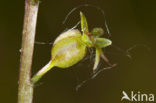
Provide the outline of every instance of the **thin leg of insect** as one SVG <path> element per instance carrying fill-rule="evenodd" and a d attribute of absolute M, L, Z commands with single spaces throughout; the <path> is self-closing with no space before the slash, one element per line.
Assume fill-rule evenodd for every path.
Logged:
<path fill-rule="evenodd" d="M 48 42 L 43 42 L 35 41 L 35 44 L 44 45 L 48 44 L 46 45 L 52 45 L 53 43 L 54 42 L 46 43 Z M 77 24 L 71 28 L 71 30 L 77 28 L 77 26 L 81 23 L 79 22 L 81 21 L 77 22 Z M 68 28 L 67 30 L 69 30 Z"/>
<path fill-rule="evenodd" d="M 50 42 L 51 43 L 43 42 L 35 41 L 35 44 L 47 45 L 45 44 L 49 45 L 52 45 L 54 43 Z"/>
<path fill-rule="evenodd" d="M 95 54 L 93 48 L 89 48 L 88 50 L 90 55 L 89 57 L 90 61 L 94 60 L 92 59 L 95 58 Z"/>
<path fill-rule="evenodd" d="M 101 52 L 99 48 L 96 48 L 96 53 L 94 65 L 93 69 L 93 73 L 97 72 L 97 67 L 100 61 L 100 56 Z"/>
<path fill-rule="evenodd" d="M 91 75 L 91 77 L 83 81 L 78 85 L 76 87 L 76 91 L 77 91 L 90 80 L 94 79 L 95 78 L 102 72 L 105 70 L 107 70 L 112 68 L 116 65 L 115 63 L 112 67 L 112 64 L 109 63 L 109 61 L 103 53 L 102 57 L 105 61 L 106 62 L 110 64 L 111 66 L 101 69 L 100 69 L 96 72 Z M 126 50 L 124 50 L 120 48 L 117 46 L 112 46 L 114 47 L 121 52 L 123 53 L 121 54 L 124 54 L 130 58 L 131 58 L 130 51 L 139 46 L 139 47 L 142 46 L 140 47 L 145 47 L 149 52 L 151 48 L 150 49 L 147 45 L 143 44 L 137 44 L 132 46 Z"/>
<path fill-rule="evenodd" d="M 148 45 L 145 45 L 145 44 L 136 44 L 128 48 L 128 49 L 125 50 L 119 47 L 120 47 L 113 44 L 113 45 L 111 45 L 112 48 L 115 48 L 115 50 L 112 50 L 115 51 L 115 52 L 111 52 L 109 51 L 109 52 L 105 51 L 105 54 L 112 54 L 112 55 L 121 55 L 121 56 L 127 56 L 129 59 L 133 59 L 133 57 L 132 57 L 131 52 L 134 49 L 138 47 L 143 47 L 146 48 L 147 50 L 150 51 L 151 48 Z M 122 52 L 120 54 L 116 52 Z M 117 51 L 116 51 L 117 50 Z"/>
<path fill-rule="evenodd" d="M 150 50 L 150 49 L 147 45 L 143 44 L 136 44 L 132 46 L 126 50 L 124 50 L 115 45 L 112 45 L 112 47 L 121 52 L 125 55 L 130 59 L 132 59 L 132 57 L 130 51 L 132 51 L 134 48 L 139 47 L 143 47 L 147 49 L 149 52 Z"/>
<path fill-rule="evenodd" d="M 131 55 L 130 54 L 130 53 L 125 50 L 124 50 L 117 46 L 113 44 L 113 45 L 110 46 L 121 52 L 125 55 L 130 59 L 132 59 Z"/>
<path fill-rule="evenodd" d="M 105 14 L 103 10 L 104 9 L 102 9 L 99 7 L 94 5 L 88 4 L 82 4 L 84 5 L 80 5 L 72 9 L 66 16 L 63 22 L 62 22 L 64 25 L 70 15 L 76 10 L 82 7 L 92 7 L 100 11 L 104 17 L 105 19 Z"/>
<path fill-rule="evenodd" d="M 116 66 L 116 64 L 114 64 L 112 65 L 102 52 L 102 50 L 100 50 L 96 49 L 96 56 L 95 60 L 94 69 L 93 67 L 94 72 L 91 76 L 91 77 L 83 81 L 78 85 L 76 87 L 76 91 L 80 90 L 78 89 L 80 88 L 88 81 L 92 79 L 93 79 L 103 71 L 107 69 L 110 69 Z M 101 56 L 104 60 L 104 61 L 108 63 L 109 65 L 110 66 L 102 69 L 100 69 L 98 71 L 97 67 L 99 63 L 100 57 Z"/>
<path fill-rule="evenodd" d="M 108 35 L 111 36 L 111 34 L 109 28 L 107 24 L 104 10 L 97 6 L 89 4 L 82 4 L 84 5 L 80 5 L 72 9 L 66 16 L 63 22 L 61 23 L 64 24 L 65 24 L 67 20 L 72 13 L 78 9 L 82 7 L 92 7 L 96 9 L 101 12 L 104 19 L 104 24 Z"/>
<path fill-rule="evenodd" d="M 107 24 L 106 19 L 105 20 L 105 25 L 107 33 L 109 37 L 107 38 L 111 37 L 111 33 Z"/>
<path fill-rule="evenodd" d="M 104 54 L 105 53 L 101 53 L 101 55 L 100 55 L 103 60 L 110 66 L 113 67 L 117 65 L 118 64 L 111 64 L 107 58 Z"/>
<path fill-rule="evenodd" d="M 70 29 L 74 29 L 77 28 L 80 23 L 80 20 L 75 26 Z"/>
<path fill-rule="evenodd" d="M 130 54 L 130 51 L 137 47 L 142 47 L 146 48 L 149 52 L 151 49 L 151 48 L 144 44 L 137 44 L 135 45 L 134 45 L 126 50 L 127 53 Z"/>
<path fill-rule="evenodd" d="M 102 71 L 107 70 L 113 68 L 112 65 L 111 67 L 107 67 L 99 70 L 95 73 L 91 75 L 91 77 L 83 81 L 79 84 L 77 85 L 75 89 L 76 89 L 77 92 L 85 83 L 86 83 L 90 80 L 91 80 L 97 77 Z"/>

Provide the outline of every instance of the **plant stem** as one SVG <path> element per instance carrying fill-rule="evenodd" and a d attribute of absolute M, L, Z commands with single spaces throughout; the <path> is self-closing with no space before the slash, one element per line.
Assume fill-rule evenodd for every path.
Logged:
<path fill-rule="evenodd" d="M 39 5 L 39 1 L 37 0 L 25 0 L 25 10 L 24 23 L 22 37 L 22 46 L 21 50 L 20 67 L 19 79 L 18 96 L 18 103 L 32 103 L 33 95 L 33 85 L 31 81 L 31 69 L 33 53 L 34 46 L 35 34 L 36 25 L 38 9 Z"/>
<path fill-rule="evenodd" d="M 38 73 L 33 76 L 32 79 L 31 79 L 33 84 L 37 83 L 42 77 L 45 73 L 46 73 L 51 69 L 54 67 L 53 63 L 50 59 L 50 62 L 46 65 L 39 71 L 38 72 Z"/>

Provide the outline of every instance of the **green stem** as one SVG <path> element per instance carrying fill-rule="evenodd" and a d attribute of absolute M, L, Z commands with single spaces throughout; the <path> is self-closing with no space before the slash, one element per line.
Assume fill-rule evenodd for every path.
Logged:
<path fill-rule="evenodd" d="M 34 46 L 35 34 L 36 25 L 38 9 L 39 5 L 39 2 L 36 0 L 26 0 L 25 3 L 25 10 L 24 23 L 22 37 L 22 46 L 21 50 L 20 65 L 19 79 L 18 96 L 18 103 L 32 103 L 33 95 L 33 86 L 31 80 L 31 69 L 33 53 Z"/>
<path fill-rule="evenodd" d="M 32 81 L 33 84 L 37 83 L 45 73 L 46 73 L 51 69 L 54 67 L 53 62 L 51 61 L 41 69 L 37 74 L 33 76 Z"/>

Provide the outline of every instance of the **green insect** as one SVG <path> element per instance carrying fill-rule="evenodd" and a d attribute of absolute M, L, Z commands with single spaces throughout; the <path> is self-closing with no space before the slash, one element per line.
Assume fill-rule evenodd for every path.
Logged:
<path fill-rule="evenodd" d="M 111 40 L 104 38 L 100 38 L 100 37 L 104 32 L 102 28 L 95 28 L 90 32 L 89 32 L 86 18 L 82 12 L 80 12 L 81 23 L 81 27 L 82 35 L 81 32 L 79 30 L 75 29 L 71 29 L 63 33 L 59 36 L 58 36 L 54 42 L 51 53 L 52 57 L 49 63 L 42 68 L 32 79 L 32 82 L 35 83 L 47 72 L 54 67 L 65 68 L 72 66 L 77 63 L 84 58 L 87 52 L 87 47 L 91 47 L 96 49 L 96 54 L 95 61 L 93 69 L 93 72 L 96 72 L 100 59 L 100 57 L 104 59 L 110 66 L 114 66 L 115 65 L 111 65 L 108 60 L 104 55 L 101 49 L 111 45 L 112 44 Z"/>

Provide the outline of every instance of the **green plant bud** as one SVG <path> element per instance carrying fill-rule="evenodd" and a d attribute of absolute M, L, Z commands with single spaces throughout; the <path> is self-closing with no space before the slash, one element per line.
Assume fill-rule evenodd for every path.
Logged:
<path fill-rule="evenodd" d="M 81 42 L 81 37 L 80 37 L 71 36 L 67 37 L 59 41 L 55 44 L 54 45 L 52 49 L 52 59 L 51 59 L 55 67 L 56 66 L 62 68 L 67 68 L 75 64 L 81 60 L 85 56 L 86 52 L 86 47 L 82 41 Z"/>
<path fill-rule="evenodd" d="M 104 30 L 101 28 L 93 28 L 91 32 L 92 35 L 98 37 L 104 34 Z"/>

